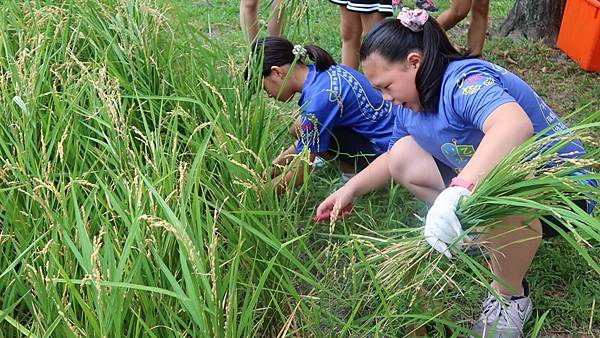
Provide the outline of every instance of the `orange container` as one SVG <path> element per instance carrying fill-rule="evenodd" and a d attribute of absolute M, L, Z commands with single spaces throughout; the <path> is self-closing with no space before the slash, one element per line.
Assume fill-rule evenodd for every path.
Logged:
<path fill-rule="evenodd" d="M 600 0 L 567 0 L 563 16 L 557 43 L 558 47 L 562 50 L 585 70 L 590 71 L 600 71 Z"/>

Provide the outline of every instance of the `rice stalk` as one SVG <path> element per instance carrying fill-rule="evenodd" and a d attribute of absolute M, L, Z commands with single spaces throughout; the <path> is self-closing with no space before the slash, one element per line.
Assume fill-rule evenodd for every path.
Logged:
<path fill-rule="evenodd" d="M 427 303 L 435 304 L 438 296 L 443 295 L 447 286 L 456 285 L 453 276 L 467 274 L 476 282 L 489 287 L 488 278 L 498 279 L 472 254 L 478 250 L 485 254 L 488 250 L 483 243 L 470 242 L 470 238 L 484 233 L 491 227 L 502 226 L 502 218 L 513 215 L 529 215 L 530 219 L 539 218 L 547 220 L 550 215 L 556 219 L 552 224 L 568 243 L 572 245 L 595 272 L 600 273 L 599 259 L 587 253 L 600 242 L 600 222 L 597 211 L 590 215 L 572 202 L 577 200 L 600 201 L 600 189 L 589 182 L 600 181 L 600 174 L 594 170 L 600 163 L 600 152 L 597 139 L 592 136 L 600 126 L 596 121 L 600 112 L 596 112 L 590 119 L 550 137 L 534 137 L 515 149 L 497 165 L 471 195 L 460 202 L 457 214 L 465 230 L 463 237 L 466 241 L 461 248 L 454 246 L 452 250 L 456 258 L 449 263 L 438 253 L 432 250 L 424 239 L 420 228 L 403 230 L 391 237 L 372 236 L 368 237 L 358 236 L 354 238 L 372 253 L 360 265 L 376 265 L 376 280 L 385 288 L 388 299 L 410 299 L 409 307 L 419 297 Z M 558 153 L 564 145 L 576 139 L 586 141 L 588 147 L 585 154 L 575 159 Z M 470 250 L 471 254 L 465 254 L 462 250 Z"/>
<path fill-rule="evenodd" d="M 165 15 L 152 1 L 39 1 L 3 2 L 0 6 L 0 125 L 0 252 L 0 320 L 7 335 L 58 336 L 253 336 L 280 329 L 292 313 L 303 313 L 316 304 L 304 294 L 326 292 L 308 267 L 298 259 L 305 249 L 295 228 L 304 199 L 301 195 L 284 200 L 257 183 L 274 153 L 273 117 L 266 109 L 263 98 L 246 90 L 245 82 L 220 63 L 231 57 L 207 37 L 175 33 Z M 300 319 L 293 325 L 304 326 Z"/>

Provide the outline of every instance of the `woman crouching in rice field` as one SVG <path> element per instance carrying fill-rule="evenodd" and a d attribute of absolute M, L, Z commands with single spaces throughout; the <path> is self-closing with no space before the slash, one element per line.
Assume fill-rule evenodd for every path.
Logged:
<path fill-rule="evenodd" d="M 336 217 L 339 210 L 352 202 L 354 198 L 372 191 L 394 179 L 422 200 L 432 204 L 426 218 L 424 233 L 428 243 L 436 250 L 450 257 L 449 246 L 465 236 L 456 214 L 457 206 L 461 196 L 469 196 L 490 171 L 517 146 L 536 134 L 549 135 L 565 130 L 566 127 L 530 86 L 517 76 L 497 65 L 459 53 L 452 45 L 438 23 L 424 11 L 404 9 L 396 19 L 386 20 L 379 24 L 366 36 L 361 48 L 361 60 L 364 71 L 371 83 L 382 91 L 385 97 L 398 105 L 394 133 L 388 151 L 321 203 L 317 210 L 317 217 L 329 216 Z M 520 337 L 523 333 L 523 326 L 531 315 L 533 307 L 524 278 L 543 238 L 558 234 L 553 226 L 527 216 L 518 214 L 502 220 L 503 226 L 490 227 L 480 239 L 489 249 L 491 271 L 504 283 L 494 281 L 492 285 L 502 297 L 498 298 L 490 294 L 483 304 L 481 315 L 472 328 L 475 333 L 487 337 Z M 563 157 L 577 157 L 585 153 L 580 141 L 571 141 L 559 151 Z M 584 200 L 578 200 L 578 206 L 590 213 L 593 206 Z"/>
<path fill-rule="evenodd" d="M 387 150 L 387 146 L 392 135 L 394 120 L 392 104 L 384 100 L 381 92 L 373 88 L 365 76 L 357 71 L 342 65 L 338 65 L 326 51 L 314 45 L 294 45 L 284 37 L 268 37 L 257 40 L 252 46 L 253 60 L 262 60 L 262 66 L 259 70 L 263 87 L 269 96 L 284 102 L 290 101 L 297 92 L 301 94 L 298 104 L 302 113 L 290 131 L 297 140 L 272 162 L 277 166 L 288 166 L 296 155 L 307 148 L 310 153 L 310 163 L 313 163 L 317 155 L 325 159 L 337 159 L 347 181 L 350 176 L 366 167 L 374 159 Z M 289 184 L 298 185 L 303 181 L 303 170 L 297 165 L 291 170 L 284 170 L 283 174 L 275 172 L 273 182 L 282 192 Z M 309 59 L 315 63 L 310 64 L 306 63 Z"/>

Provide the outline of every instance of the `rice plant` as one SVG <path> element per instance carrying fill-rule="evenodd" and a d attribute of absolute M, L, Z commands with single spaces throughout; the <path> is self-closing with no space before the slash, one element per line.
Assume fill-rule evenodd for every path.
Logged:
<path fill-rule="evenodd" d="M 232 59 L 218 45 L 198 34 L 180 35 L 172 29 L 163 10 L 147 0 L 61 1 L 3 2 L 0 6 L 0 224 L 0 308 L 1 336 L 207 336 L 222 337 L 284 334 L 302 326 L 300 310 L 313 306 L 311 293 L 320 290 L 320 284 L 298 258 L 305 249 L 295 228 L 303 201 L 300 194 L 281 199 L 260 183 L 268 159 L 274 157 L 272 118 L 262 98 L 249 91 Z"/>

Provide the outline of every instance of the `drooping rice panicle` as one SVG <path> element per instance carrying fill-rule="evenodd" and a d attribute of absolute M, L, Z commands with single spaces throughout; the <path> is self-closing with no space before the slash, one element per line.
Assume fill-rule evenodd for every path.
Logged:
<path fill-rule="evenodd" d="M 1 336 L 114 337 L 138 336 L 251 337 L 277 332 L 288 323 L 303 326 L 301 313 L 317 302 L 304 294 L 327 293 L 305 263 L 297 259 L 306 253 L 296 229 L 307 196 L 296 195 L 281 198 L 260 186 L 261 176 L 275 153 L 287 126 L 279 123 L 262 95 L 256 95 L 239 74 L 239 54 L 247 52 L 241 48 L 224 49 L 222 44 L 203 35 L 185 16 L 180 20 L 154 0 L 28 1 L 0 1 L 0 312 Z"/>

